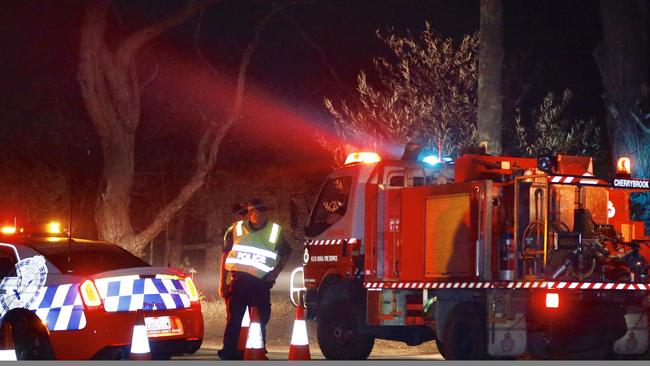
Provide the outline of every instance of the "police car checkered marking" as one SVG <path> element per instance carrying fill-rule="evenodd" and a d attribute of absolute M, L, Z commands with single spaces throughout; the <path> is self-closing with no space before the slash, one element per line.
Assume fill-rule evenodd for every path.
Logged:
<path fill-rule="evenodd" d="M 104 302 L 104 307 L 107 312 L 116 312 L 135 311 L 140 309 L 147 310 L 161 310 L 185 308 L 190 308 L 190 300 L 180 280 L 172 279 L 146 278 L 142 279 L 130 277 L 121 278 L 117 278 L 99 279 L 95 280 L 99 292 Z"/>
<path fill-rule="evenodd" d="M 85 328 L 86 324 L 86 319 L 80 294 L 78 290 L 78 284 L 61 284 L 63 285 L 43 287 L 29 309 L 35 312 L 38 317 L 45 323 L 50 331 L 69 330 L 77 330 Z"/>

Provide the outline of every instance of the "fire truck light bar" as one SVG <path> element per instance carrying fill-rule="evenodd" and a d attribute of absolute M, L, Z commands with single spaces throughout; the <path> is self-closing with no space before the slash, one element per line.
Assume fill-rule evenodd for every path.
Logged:
<path fill-rule="evenodd" d="M 377 153 L 373 152 L 353 152 L 348 155 L 346 159 L 345 164 L 346 165 L 357 163 L 375 163 L 381 161 L 380 157 Z"/>
<path fill-rule="evenodd" d="M 0 232 L 3 234 L 15 234 L 16 232 L 16 228 L 12 226 L 5 226 L 0 229 Z"/>

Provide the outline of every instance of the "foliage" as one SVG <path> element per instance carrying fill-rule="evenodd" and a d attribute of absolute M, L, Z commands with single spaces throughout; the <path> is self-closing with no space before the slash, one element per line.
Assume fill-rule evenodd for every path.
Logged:
<path fill-rule="evenodd" d="M 541 104 L 532 113 L 532 123 L 524 123 L 519 108 L 515 114 L 515 131 L 516 141 L 521 152 L 530 156 L 535 156 L 540 149 L 546 147 L 557 153 L 581 155 L 596 155 L 600 149 L 600 130 L 593 120 L 570 120 L 565 117 L 565 111 L 572 98 L 572 93 L 568 89 L 563 91 L 561 97 L 556 97 L 551 91 L 545 95 Z"/>
<path fill-rule="evenodd" d="M 365 72 L 361 71 L 357 78 L 358 101 L 352 104 L 342 101 L 338 106 L 326 97 L 325 105 L 334 118 L 334 125 L 339 140 L 329 139 L 321 136 L 321 143 L 335 155 L 339 161 L 351 147 L 368 148 L 391 155 L 391 146 L 402 146 L 409 141 L 422 143 L 442 155 L 455 154 L 463 147 L 477 144 L 476 120 L 477 113 L 478 34 L 466 35 L 459 43 L 450 38 L 443 39 L 434 34 L 428 22 L 423 31 L 417 38 L 409 32 L 401 36 L 389 31 L 388 35 L 376 34 L 390 50 L 393 59 L 381 57 L 373 59 L 378 81 L 377 86 L 372 86 Z"/>
<path fill-rule="evenodd" d="M 443 39 L 435 35 L 427 22 L 424 31 L 417 37 L 408 32 L 402 37 L 390 31 L 388 35 L 377 34 L 390 50 L 394 63 L 387 58 L 375 58 L 374 64 L 379 86 L 371 85 L 368 75 L 363 71 L 359 73 L 357 80 L 358 99 L 353 103 L 343 101 L 337 106 L 329 99 L 325 98 L 325 105 L 333 117 L 337 138 L 320 137 L 320 143 L 332 153 L 337 163 L 341 164 L 350 150 L 363 148 L 375 150 L 390 156 L 408 141 L 419 142 L 442 156 L 454 155 L 469 147 L 477 146 L 478 35 L 467 35 L 457 44 L 450 38 Z M 526 115 L 520 111 L 520 99 L 503 112 L 508 113 L 514 108 L 514 141 L 504 141 L 504 145 L 509 145 L 523 155 L 535 155 L 540 148 L 547 147 L 558 153 L 581 154 L 593 155 L 600 150 L 600 130 L 592 120 L 573 120 L 568 117 L 567 108 L 572 98 L 571 90 L 565 90 L 559 98 L 549 91 L 538 107 Z"/>

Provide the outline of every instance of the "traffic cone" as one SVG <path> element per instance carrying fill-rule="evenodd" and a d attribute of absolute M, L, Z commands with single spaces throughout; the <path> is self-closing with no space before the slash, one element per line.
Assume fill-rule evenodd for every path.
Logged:
<path fill-rule="evenodd" d="M 244 355 L 244 360 L 269 360 L 265 355 L 265 350 L 259 317 L 257 307 L 250 307 L 250 322 Z"/>
<path fill-rule="evenodd" d="M 247 340 L 249 332 L 250 320 L 249 312 L 249 308 L 247 307 L 241 324 L 239 336 L 238 343 L 237 351 L 241 354 L 245 352 Z"/>
<path fill-rule="evenodd" d="M 0 361 L 17 361 L 17 357 L 13 337 L 13 332 L 11 323 L 7 322 L 3 322 L 1 331 L 0 354 Z"/>
<path fill-rule="evenodd" d="M 136 313 L 136 320 L 134 325 L 132 338 L 131 347 L 129 358 L 131 360 L 151 360 L 151 352 L 145 324 L 144 319 L 144 313 L 142 309 L 138 309 Z"/>
<path fill-rule="evenodd" d="M 294 324 L 289 352 L 288 360 L 311 360 L 305 317 L 305 311 L 303 306 L 298 306 L 296 309 L 296 316 Z"/>

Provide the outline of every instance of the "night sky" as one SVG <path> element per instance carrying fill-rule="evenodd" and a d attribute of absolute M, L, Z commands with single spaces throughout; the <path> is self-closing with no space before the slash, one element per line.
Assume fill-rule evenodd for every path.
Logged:
<path fill-rule="evenodd" d="M 458 38 L 479 30 L 479 1 L 385 0 L 379 1 L 321 0 L 287 8 L 286 12 L 324 53 L 345 84 L 347 90 L 333 80 L 318 55 L 285 19 L 277 16 L 267 27 L 249 70 L 244 117 L 223 140 L 217 169 L 237 170 L 243 167 L 270 165 L 295 166 L 316 164 L 327 168 L 332 162 L 314 138 L 316 132 L 331 133 L 331 119 L 322 103 L 324 96 L 337 101 L 355 91 L 356 76 L 360 70 L 372 71 L 372 57 L 387 55 L 387 49 L 375 35 L 376 29 L 420 32 L 427 20 L 441 36 Z M 0 111 L 4 119 L 0 127 L 0 154 L 20 157 L 24 161 L 43 158 L 54 169 L 70 169 L 70 150 L 76 156 L 74 170 L 83 172 L 80 180 L 96 180 L 98 175 L 99 149 L 82 101 L 76 77 L 80 25 L 84 1 L 57 0 L 53 1 L 5 1 L 0 19 L 0 66 L 4 74 L 0 86 Z M 164 165 L 181 176 L 191 164 L 197 139 L 207 119 L 221 119 L 231 102 L 232 81 L 242 52 L 251 37 L 254 25 L 270 9 L 262 1 L 225 1 L 205 11 L 200 36 L 200 48 L 219 75 L 216 79 L 194 52 L 193 37 L 197 22 L 196 17 L 150 44 L 139 56 L 141 79 L 146 80 L 156 70 L 155 76 L 143 91 L 141 124 L 138 132 L 137 165 L 140 172 L 156 171 Z M 519 60 L 523 71 L 522 77 L 534 86 L 524 103 L 530 108 L 540 103 L 543 95 L 550 90 L 558 94 L 565 88 L 571 88 L 575 95 L 570 110 L 573 117 L 604 119 L 600 78 L 592 54 L 601 37 L 598 1 L 504 1 L 506 73 L 512 60 Z M 181 3 L 177 1 L 151 1 L 117 1 L 110 31 L 111 43 Z"/>

